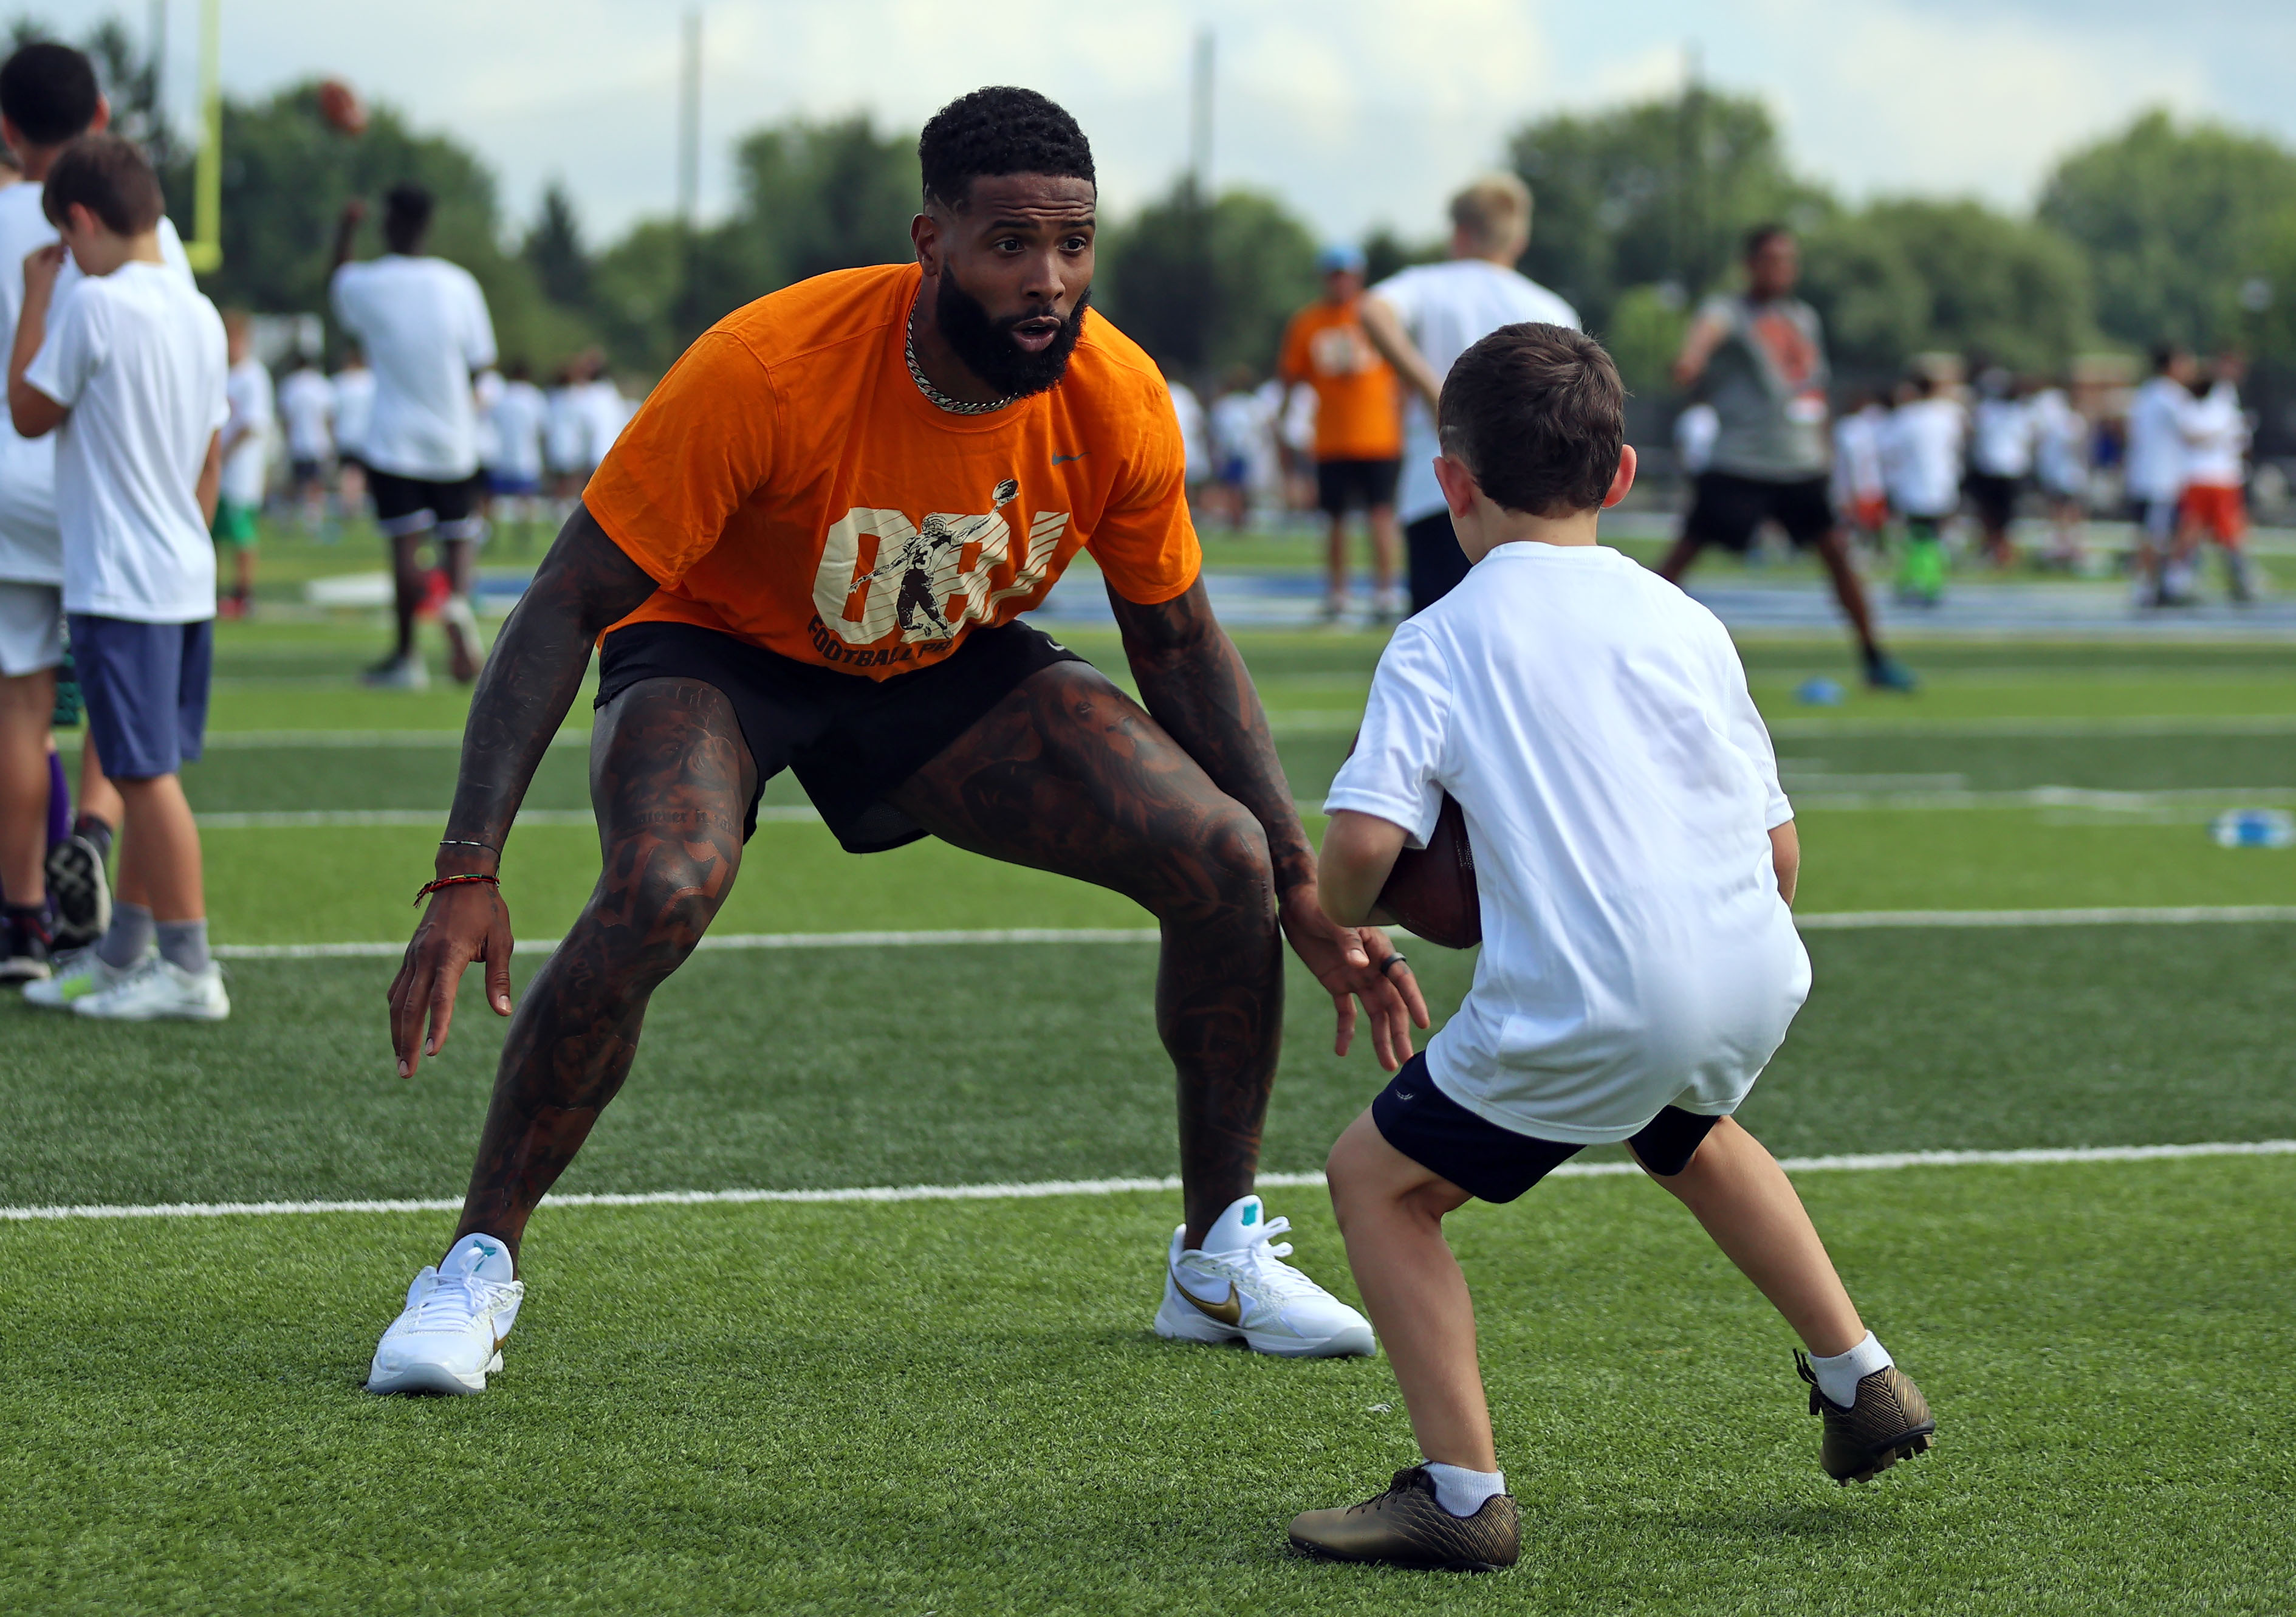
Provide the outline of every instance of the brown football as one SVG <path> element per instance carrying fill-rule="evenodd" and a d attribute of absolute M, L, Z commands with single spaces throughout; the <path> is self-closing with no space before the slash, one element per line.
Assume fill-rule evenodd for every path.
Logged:
<path fill-rule="evenodd" d="M 348 84 L 340 79 L 329 78 L 320 84 L 317 90 L 318 111 L 327 123 L 341 133 L 355 135 L 362 133 L 367 125 L 367 111 L 357 94 Z"/>
<path fill-rule="evenodd" d="M 1465 948 L 1481 942 L 1480 904 L 1473 854 L 1459 804 L 1447 793 L 1443 798 L 1436 824 L 1424 850 L 1405 850 L 1398 858 L 1377 903 L 1380 908 L 1417 936 L 1447 948 Z"/>

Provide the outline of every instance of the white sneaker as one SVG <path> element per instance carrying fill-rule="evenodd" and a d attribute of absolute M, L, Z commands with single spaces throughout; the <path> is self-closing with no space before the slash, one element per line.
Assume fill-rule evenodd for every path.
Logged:
<path fill-rule="evenodd" d="M 1286 1357 L 1370 1356 L 1376 1352 L 1376 1341 L 1367 1319 L 1282 1260 L 1294 1250 L 1289 1243 L 1274 1244 L 1290 1227 L 1287 1219 L 1266 1219 L 1260 1198 L 1251 1194 L 1229 1205 L 1198 1250 L 1185 1249 L 1185 1226 L 1175 1231 L 1168 1252 L 1164 1298 L 1153 1322 L 1156 1334 L 1168 1339 L 1208 1342 L 1243 1342 L 1255 1351 Z"/>
<path fill-rule="evenodd" d="M 428 689 L 427 668 L 418 653 L 402 657 L 392 657 L 365 670 L 361 676 L 362 683 L 369 688 L 417 692 Z"/>
<path fill-rule="evenodd" d="M 410 1285 L 404 1311 L 385 1332 L 373 1356 L 365 1391 L 377 1394 L 426 1392 L 456 1395 L 485 1391 L 488 1375 L 503 1368 L 500 1349 L 514 1322 L 525 1287 L 513 1277 L 513 1263 L 506 1246 L 495 1237 L 473 1233 L 456 1243 L 439 1267 L 422 1268 Z"/>
<path fill-rule="evenodd" d="M 231 1007 L 219 967 L 212 962 L 200 973 L 188 973 L 154 954 L 104 989 L 74 998 L 70 1006 L 76 1014 L 92 1018 L 135 1022 L 162 1020 L 222 1021 L 228 1017 Z"/>
<path fill-rule="evenodd" d="M 114 968 L 102 961 L 94 946 L 56 955 L 52 960 L 52 974 L 46 981 L 27 983 L 21 994 L 25 1003 L 47 1008 L 73 1009 L 77 1001 L 105 991 L 126 979 L 135 968 Z"/>

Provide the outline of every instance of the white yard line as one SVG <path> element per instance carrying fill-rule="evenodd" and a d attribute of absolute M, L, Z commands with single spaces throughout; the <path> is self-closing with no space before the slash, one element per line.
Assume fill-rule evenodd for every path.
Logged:
<path fill-rule="evenodd" d="M 457 729 L 358 731 L 295 729 L 289 730 L 209 731 L 203 743 L 209 751 L 274 750 L 460 749 L 464 735 Z M 588 747 L 590 737 L 587 730 L 562 729 L 555 735 L 551 743 L 554 748 Z M 77 751 L 79 743 L 77 735 L 58 735 L 58 749 Z"/>
<path fill-rule="evenodd" d="M 2103 736 L 2271 735 L 2296 734 L 2296 715 L 2217 715 L 1986 718 L 1981 717 L 1956 719 L 1866 719 L 1775 717 L 1767 722 L 1772 737 L 1796 740 L 1832 736 L 1903 736 L 1965 738 L 2037 738 Z"/>
<path fill-rule="evenodd" d="M 772 1203 L 876 1203 L 1019 1199 L 1178 1192 L 1182 1181 L 1168 1177 L 956 1185 L 775 1190 L 751 1189 L 553 1194 L 545 1204 L 550 1208 Z M 2052 1165 L 2296 1154 L 2296 1140 L 2136 1146 L 1943 1151 L 1780 1159 L 1789 1172 L 1881 1171 L 1923 1168 Z M 244 1215 L 427 1212 L 459 1211 L 459 1198 L 0 1207 L 0 1221 L 213 1218 Z M 1641 1170 L 1630 1161 L 1565 1162 L 1551 1178 L 1628 1177 Z M 1265 1188 L 1306 1188 L 1324 1186 L 1322 1173 L 1259 1174 L 1257 1184 Z"/>
<path fill-rule="evenodd" d="M 202 831 L 386 827 L 440 827 L 447 817 L 444 809 L 364 809 L 333 810 L 215 811 L 197 814 L 195 822 Z M 593 809 L 521 809 L 515 824 L 524 826 L 595 828 L 595 817 Z M 757 813 L 760 823 L 819 823 L 819 812 L 808 805 L 761 805 Z"/>
<path fill-rule="evenodd" d="M 1800 914 L 1795 919 L 1802 931 L 2280 923 L 2296 922 L 2296 905 L 1958 911 L 1877 911 Z M 715 935 L 705 937 L 698 947 L 704 950 L 777 950 L 1028 944 L 1066 945 L 1153 944 L 1160 934 L 1152 928 L 931 930 Z M 405 943 L 378 940 L 269 945 L 217 945 L 213 951 L 219 958 L 244 961 L 275 961 L 342 958 L 395 958 L 405 952 Z M 558 940 L 523 940 L 514 943 L 520 954 L 549 953 Z"/>
<path fill-rule="evenodd" d="M 2153 907 L 1950 911 L 1906 910 L 1800 914 L 1795 918 L 1801 931 L 1877 930 L 1900 928 L 1990 928 L 2163 924 L 2174 925 L 2296 922 L 2296 906 L 2225 906 L 2221 907 Z"/>

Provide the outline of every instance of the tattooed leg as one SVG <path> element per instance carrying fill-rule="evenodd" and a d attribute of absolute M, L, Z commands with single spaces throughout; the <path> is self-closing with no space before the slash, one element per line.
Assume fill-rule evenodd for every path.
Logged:
<path fill-rule="evenodd" d="M 1163 934 L 1156 996 L 1159 1031 L 1177 1071 L 1181 1155 L 1189 1244 L 1197 1244 L 1231 1201 L 1250 1193 L 1279 1047 L 1283 1009 L 1282 949 L 1267 835 L 1250 812 L 1225 794 L 1146 712 L 1086 663 L 1066 662 L 1039 671 L 893 794 L 896 804 L 943 840 L 996 858 L 1073 876 L 1126 894 L 1157 916 Z"/>
<path fill-rule="evenodd" d="M 755 789 L 756 768 L 730 703 L 716 688 L 692 679 L 654 679 L 633 685 L 599 714 L 592 743 L 592 795 L 601 831 L 603 869 L 597 886 L 569 935 L 533 980 L 510 1028 L 456 1238 L 481 1230 L 504 1240 L 516 1254 L 529 1215 L 575 1155 L 628 1073 L 650 995 L 692 952 L 726 899 L 739 868 L 745 810 Z"/>

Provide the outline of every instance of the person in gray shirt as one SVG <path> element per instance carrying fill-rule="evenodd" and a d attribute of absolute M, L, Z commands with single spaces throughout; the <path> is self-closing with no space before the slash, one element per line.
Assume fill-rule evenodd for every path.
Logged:
<path fill-rule="evenodd" d="M 1703 547 L 1714 544 L 1743 554 L 1764 520 L 1776 521 L 1793 544 L 1816 552 L 1861 647 L 1868 685 L 1877 689 L 1911 691 L 1915 676 L 1884 653 L 1875 636 L 1868 603 L 1833 507 L 1829 488 L 1828 369 L 1820 316 L 1792 293 L 1800 272 L 1796 238 L 1783 226 L 1764 224 L 1745 239 L 1745 292 L 1709 300 L 1693 321 L 1673 369 L 1677 386 L 1699 390 L 1718 417 L 1718 429 L 1682 535 L 1658 569 L 1668 580 L 1679 582 Z"/>

